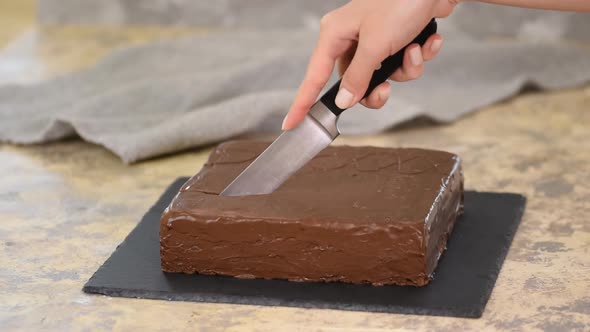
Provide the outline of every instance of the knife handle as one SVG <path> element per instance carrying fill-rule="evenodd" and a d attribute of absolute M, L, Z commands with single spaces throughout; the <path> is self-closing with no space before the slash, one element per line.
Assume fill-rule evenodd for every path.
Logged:
<path fill-rule="evenodd" d="M 411 44 L 417 43 L 423 46 L 427 39 L 437 31 L 437 24 L 434 18 L 432 19 L 419 35 L 410 43 L 393 55 L 390 56 L 384 60 L 379 68 L 373 74 L 366 92 L 363 97 L 364 99 L 372 92 L 375 87 L 384 82 L 399 68 L 402 67 L 405 50 Z M 341 79 L 333 85 L 320 99 L 323 104 L 330 109 L 330 110 L 334 115 L 338 116 L 346 109 L 340 109 L 335 103 L 335 99 L 341 83 Z"/>

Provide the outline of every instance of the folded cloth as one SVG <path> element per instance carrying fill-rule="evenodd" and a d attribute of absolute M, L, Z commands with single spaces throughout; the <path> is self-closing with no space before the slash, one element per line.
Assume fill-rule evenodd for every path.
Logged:
<path fill-rule="evenodd" d="M 221 32 L 205 36 L 159 42 L 115 51 L 92 68 L 32 85 L 23 86 L 11 85 L 0 86 L 0 142 L 27 144 L 49 142 L 76 135 L 83 139 L 106 147 L 127 163 L 219 141 L 264 127 L 280 128 L 280 119 L 286 112 L 304 73 L 306 64 L 317 37 L 317 30 L 303 28 L 292 30 Z M 360 105 L 344 113 L 339 123 L 343 134 L 370 134 L 386 130 L 402 122 L 421 116 L 442 122 L 452 121 L 464 114 L 517 93 L 524 85 L 533 84 L 543 89 L 555 89 L 576 86 L 590 81 L 590 49 L 561 41 L 541 42 L 475 40 L 449 25 L 441 24 L 446 41 L 441 54 L 427 65 L 425 76 L 419 80 L 402 84 L 394 84 L 392 96 L 382 111 L 366 110 Z"/>

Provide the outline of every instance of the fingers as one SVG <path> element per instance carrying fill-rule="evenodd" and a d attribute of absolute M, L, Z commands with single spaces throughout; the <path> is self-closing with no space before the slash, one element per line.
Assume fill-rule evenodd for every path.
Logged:
<path fill-rule="evenodd" d="M 289 112 L 285 118 L 282 125 L 282 130 L 288 130 L 296 126 L 305 116 L 326 83 L 329 79 L 336 61 L 335 57 L 328 46 L 322 43 L 321 38 L 317 46 L 312 55 L 304 78 L 300 86 Z"/>
<path fill-rule="evenodd" d="M 422 54 L 425 61 L 428 61 L 432 59 L 437 55 L 441 48 L 443 43 L 443 39 L 441 35 L 439 34 L 434 34 L 428 38 L 425 44 L 423 45 L 422 50 Z"/>
<path fill-rule="evenodd" d="M 357 50 L 343 76 L 341 85 L 335 100 L 336 105 L 343 109 L 349 108 L 363 98 L 374 71 L 386 57 L 398 51 L 410 40 L 419 33 L 422 27 L 419 21 L 414 20 L 408 21 L 408 15 L 404 14 L 407 8 L 403 10 L 395 11 L 392 19 L 402 26 L 407 25 L 407 29 L 400 30 L 401 33 L 391 34 L 384 32 L 391 28 L 383 23 L 378 12 L 374 18 L 370 15 L 365 16 L 360 27 Z M 409 75 L 416 76 L 422 75 L 424 59 L 418 44 L 416 49 L 408 48 L 404 56 L 404 62 L 412 62 L 408 65 Z M 373 97 L 368 100 L 374 101 Z"/>
<path fill-rule="evenodd" d="M 383 23 L 383 10 L 368 10 L 364 6 L 372 7 L 360 2 L 351 2 L 346 5 L 330 13 L 322 19 L 319 40 L 310 60 L 305 77 L 301 84 L 290 110 L 283 123 L 283 130 L 288 130 L 296 126 L 306 115 L 330 77 L 337 58 L 340 72 L 345 69 L 339 91 L 335 100 L 336 105 L 343 109 L 347 109 L 361 100 L 367 88 L 373 72 L 387 56 L 398 50 L 420 31 L 422 20 L 409 20 L 407 10 L 425 13 L 429 12 L 422 7 L 402 7 L 391 11 L 392 15 L 386 16 L 388 20 L 406 28 L 391 34 L 386 31 L 391 31 L 389 24 Z M 429 37 L 423 48 L 416 44 L 408 47 L 405 52 L 403 65 L 390 78 L 399 81 L 406 81 L 420 77 L 424 69 L 424 62 L 436 56 L 442 44 L 442 38 L 439 34 Z M 368 107 L 381 108 L 389 97 L 389 83 L 383 83 L 361 102 Z M 425 23 L 433 15 L 425 14 Z"/>
<path fill-rule="evenodd" d="M 390 78 L 396 81 L 407 81 L 419 78 L 423 72 L 423 63 L 418 65 L 417 67 L 413 65 L 410 52 L 417 47 L 421 53 L 423 61 L 428 61 L 434 58 L 441 49 L 443 40 L 442 36 L 438 34 L 433 34 L 426 42 L 422 48 L 416 44 L 406 51 L 403 67 L 397 70 Z M 387 101 L 390 94 L 390 84 L 386 82 L 376 87 L 370 95 L 359 102 L 366 107 L 376 109 L 383 107 Z M 340 73 L 344 73 L 352 60 L 356 48 L 354 44 L 351 48 L 338 59 L 338 67 Z M 417 62 L 420 62 L 418 58 Z M 419 56 L 415 54 L 414 56 Z"/>
<path fill-rule="evenodd" d="M 338 67 L 338 74 L 341 78 L 343 76 L 346 70 L 350 64 L 353 58 L 357 48 L 357 42 L 354 42 L 351 47 L 347 50 L 339 57 L 337 61 Z"/>
<path fill-rule="evenodd" d="M 395 71 L 389 78 L 395 81 L 402 82 L 413 80 L 419 78 L 422 74 L 424 70 L 424 61 L 430 60 L 436 56 L 441 49 L 443 40 L 441 35 L 435 34 L 430 37 L 426 42 L 422 48 L 417 44 L 413 44 L 407 47 L 404 55 L 404 59 L 402 67 Z"/>
<path fill-rule="evenodd" d="M 360 101 L 360 103 L 366 107 L 374 109 L 379 109 L 383 107 L 387 101 L 389 97 L 390 93 L 390 82 L 384 82 L 376 87 L 371 93 L 370 95 Z"/>
<path fill-rule="evenodd" d="M 347 17 L 345 12 L 341 10 L 338 12 L 333 12 L 322 19 L 320 35 L 318 42 L 309 62 L 306 73 L 291 107 L 283 122 L 282 130 L 289 130 L 296 126 L 305 116 L 318 97 L 321 91 L 331 76 L 337 58 L 352 46 L 357 30 L 355 26 L 354 20 Z"/>
<path fill-rule="evenodd" d="M 388 48 L 386 43 L 377 39 L 375 34 L 363 34 L 361 33 L 356 51 L 350 63 L 343 76 L 339 91 L 335 99 L 335 103 L 339 108 L 346 109 L 360 101 L 366 90 L 374 70 L 378 67 L 382 60 L 386 58 L 388 54 Z"/>

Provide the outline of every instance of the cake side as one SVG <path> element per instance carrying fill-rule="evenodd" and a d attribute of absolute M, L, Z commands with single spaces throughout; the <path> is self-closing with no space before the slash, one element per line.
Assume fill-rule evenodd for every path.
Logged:
<path fill-rule="evenodd" d="M 287 279 L 293 281 L 336 281 L 358 283 L 412 285 L 419 285 L 428 280 L 424 270 L 425 255 L 422 250 L 421 223 L 385 226 L 381 224 L 351 225 L 329 225 L 324 222 L 303 224 L 281 220 L 251 220 L 224 218 L 213 216 L 191 216 L 169 210 L 162 220 L 161 228 L 162 270 L 171 272 L 230 275 L 243 278 Z"/>
<path fill-rule="evenodd" d="M 338 281 L 375 284 L 424 285 L 429 281 L 458 212 L 455 204 L 462 196 L 462 179 L 458 157 L 446 152 L 416 149 L 395 149 L 364 147 L 328 147 L 273 194 L 241 197 L 222 197 L 217 194 L 269 144 L 254 142 L 232 142 L 221 145 L 213 151 L 203 169 L 186 183 L 162 216 L 160 229 L 162 267 L 164 271 L 175 272 L 230 275 L 245 278 L 275 278 L 302 281 Z"/>
<path fill-rule="evenodd" d="M 446 249 L 446 245 L 455 224 L 459 216 L 463 214 L 464 192 L 464 181 L 462 171 L 461 158 L 455 157 L 456 163 L 448 176 L 443 179 L 439 193 L 433 203 L 433 205 L 426 218 L 424 226 L 427 235 L 425 243 L 427 256 L 426 263 L 426 272 L 429 279 L 431 279 L 441 256 Z"/>

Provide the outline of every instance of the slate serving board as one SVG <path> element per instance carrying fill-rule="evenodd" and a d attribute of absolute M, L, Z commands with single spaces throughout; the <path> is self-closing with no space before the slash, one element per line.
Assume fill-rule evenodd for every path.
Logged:
<path fill-rule="evenodd" d="M 84 292 L 121 297 L 158 299 L 180 301 L 209 302 L 349 310 L 478 318 L 483 312 L 524 211 L 526 200 L 522 195 L 507 193 L 486 193 L 469 191 L 465 193 L 465 213 L 456 224 L 448 244 L 448 248 L 442 256 L 433 281 L 425 287 L 416 287 L 355 285 L 342 283 L 302 283 L 279 280 L 250 280 L 219 276 L 194 275 L 163 273 L 160 268 L 159 243 L 159 220 L 162 212 L 188 178 L 178 178 L 166 191 L 111 256 L 95 273 L 83 288 Z"/>

